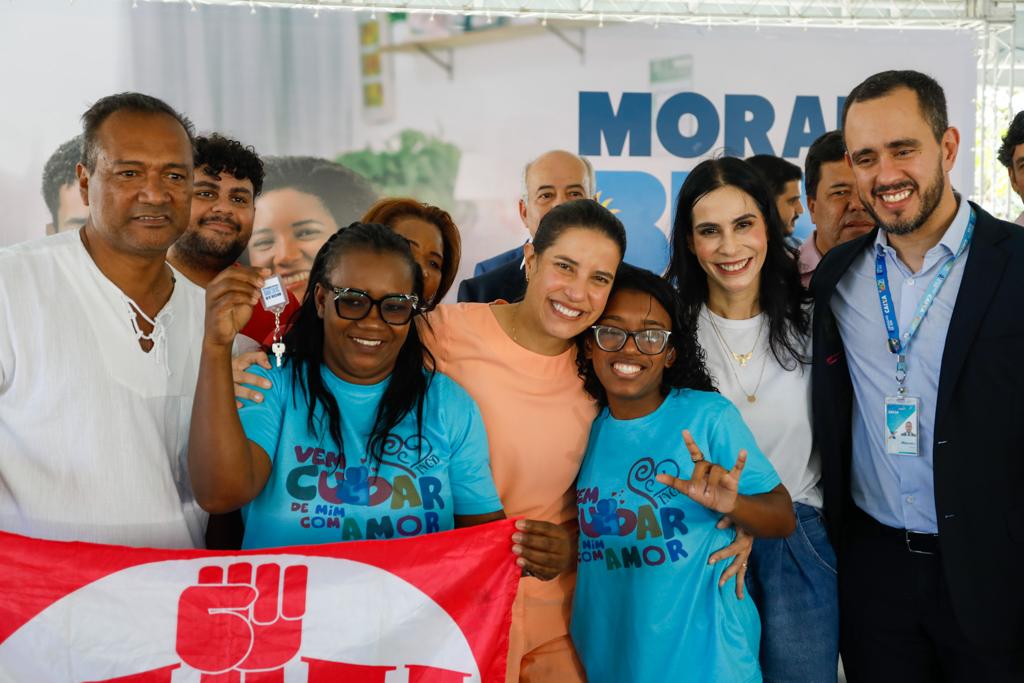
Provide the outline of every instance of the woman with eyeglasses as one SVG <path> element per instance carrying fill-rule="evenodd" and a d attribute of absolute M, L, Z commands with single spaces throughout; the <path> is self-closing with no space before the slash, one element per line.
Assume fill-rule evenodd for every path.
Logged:
<path fill-rule="evenodd" d="M 231 368 L 231 344 L 258 299 L 263 273 L 250 269 L 227 269 L 207 289 L 206 327 L 189 442 L 189 468 L 196 499 L 204 509 L 218 514 L 244 507 L 246 527 L 242 548 L 252 548 L 412 536 L 504 518 L 489 467 L 487 438 L 477 405 L 457 384 L 444 375 L 424 369 L 424 351 L 413 319 L 423 291 L 423 276 L 404 238 L 382 225 L 356 223 L 334 234 L 315 256 L 310 273 L 310 287 L 284 338 L 287 359 L 280 367 L 252 369 L 272 381 L 262 401 L 236 410 Z"/>
<path fill-rule="evenodd" d="M 686 324 L 698 330 L 698 340 L 706 352 L 708 369 L 723 395 L 733 401 L 792 496 L 798 527 L 786 538 L 754 540 L 746 583 L 762 618 L 761 664 L 766 681 L 836 681 L 838 668 L 838 611 L 835 555 L 827 537 L 822 515 L 821 468 L 812 435 L 810 348 L 810 303 L 800 280 L 795 253 L 786 247 L 783 226 L 770 190 L 755 168 L 738 158 L 723 158 L 702 162 L 690 172 L 679 193 L 672 237 L 672 256 L 668 276 L 679 290 Z"/>
<path fill-rule="evenodd" d="M 506 680 L 569 683 L 585 679 L 568 634 L 568 620 L 575 577 L 575 483 L 596 406 L 584 391 L 576 371 L 574 338 L 593 323 L 602 312 L 627 244 L 624 226 L 611 212 L 593 200 L 580 199 L 552 208 L 541 220 L 534 239 L 525 248 L 526 291 L 521 301 L 441 305 L 424 317 L 420 330 L 440 369 L 466 389 L 480 407 L 491 446 L 491 468 L 507 515 L 527 517 L 521 532 L 533 531 L 534 537 L 516 536 L 514 549 L 526 571 L 514 606 Z M 543 575 L 528 567 L 527 560 L 546 569 Z M 545 583 L 538 579 L 558 577 Z"/>
<path fill-rule="evenodd" d="M 759 622 L 756 608 L 750 600 L 738 600 L 733 587 L 721 584 L 725 563 L 709 564 L 710 555 L 731 541 L 735 531 L 718 524 L 728 514 L 735 525 L 756 536 L 785 536 L 794 529 L 790 498 L 733 404 L 715 392 L 692 328 L 684 325 L 672 286 L 649 271 L 623 264 L 617 274 L 608 303 L 590 334 L 580 336 L 578 364 L 586 389 L 602 408 L 591 429 L 588 447 L 576 487 L 580 533 L 578 580 L 573 606 L 572 635 L 591 683 L 627 681 L 761 681 L 758 659 Z"/>

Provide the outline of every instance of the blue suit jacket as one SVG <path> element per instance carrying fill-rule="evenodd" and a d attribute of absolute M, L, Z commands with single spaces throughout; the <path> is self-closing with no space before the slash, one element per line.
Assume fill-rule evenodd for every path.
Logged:
<path fill-rule="evenodd" d="M 458 302 L 465 302 L 489 303 L 501 299 L 511 302 L 521 299 L 525 292 L 526 286 L 525 275 L 519 260 L 506 262 L 506 263 L 482 275 L 464 280 L 460 284 L 458 292 Z"/>
<path fill-rule="evenodd" d="M 512 262 L 521 263 L 524 255 L 523 245 L 481 261 L 475 265 L 474 272 L 474 278 L 483 274 L 507 263 Z"/>

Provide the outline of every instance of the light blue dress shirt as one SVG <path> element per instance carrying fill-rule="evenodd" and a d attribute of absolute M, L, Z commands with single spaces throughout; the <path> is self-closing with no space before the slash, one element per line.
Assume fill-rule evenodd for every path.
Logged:
<path fill-rule="evenodd" d="M 937 533 L 933 470 L 933 438 L 939 378 L 946 337 L 970 248 L 960 255 L 912 341 L 907 356 L 906 394 L 920 398 L 918 457 L 886 454 L 884 399 L 897 394 L 896 355 L 890 353 L 876 285 L 875 258 L 878 251 L 885 253 L 890 290 L 901 334 L 908 329 L 923 296 L 941 266 L 957 252 L 967 227 L 971 210 L 969 203 L 962 198 L 955 218 L 938 244 L 927 252 L 920 272 L 912 273 L 888 243 L 886 232 L 880 230 L 871 248 L 858 255 L 839 283 L 830 304 L 843 340 L 853 386 L 851 491 L 854 502 L 874 519 L 887 526 L 925 533 Z"/>

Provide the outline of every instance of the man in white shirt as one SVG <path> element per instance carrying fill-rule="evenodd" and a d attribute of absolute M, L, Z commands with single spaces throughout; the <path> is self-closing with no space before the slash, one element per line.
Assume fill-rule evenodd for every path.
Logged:
<path fill-rule="evenodd" d="M 186 468 L 186 445 L 203 329 L 204 293 L 166 264 L 166 252 L 189 224 L 193 177 L 192 124 L 162 101 L 135 92 L 101 98 L 83 116 L 82 160 L 77 167 L 78 187 L 90 213 L 83 229 L 0 250 L 0 529 L 36 537 L 158 547 L 201 547 L 206 518 L 193 500 Z"/>

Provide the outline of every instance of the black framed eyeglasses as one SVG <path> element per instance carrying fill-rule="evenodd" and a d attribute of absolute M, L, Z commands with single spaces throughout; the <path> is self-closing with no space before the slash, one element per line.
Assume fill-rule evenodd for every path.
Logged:
<path fill-rule="evenodd" d="M 607 352 L 617 352 L 624 348 L 629 338 L 632 337 L 639 352 L 645 355 L 657 355 L 663 352 L 671 334 L 671 330 L 657 329 L 647 329 L 635 331 L 627 331 L 617 327 L 605 325 L 595 325 L 590 328 L 593 332 L 594 339 L 599 348 Z"/>
<path fill-rule="evenodd" d="M 334 295 L 333 301 L 337 315 L 341 318 L 349 320 L 360 320 L 366 318 L 370 313 L 373 307 L 377 306 L 380 317 L 385 323 L 396 326 L 407 324 L 418 311 L 418 296 L 406 294 L 389 294 L 379 299 L 374 299 L 365 291 L 353 288 L 329 287 Z"/>

